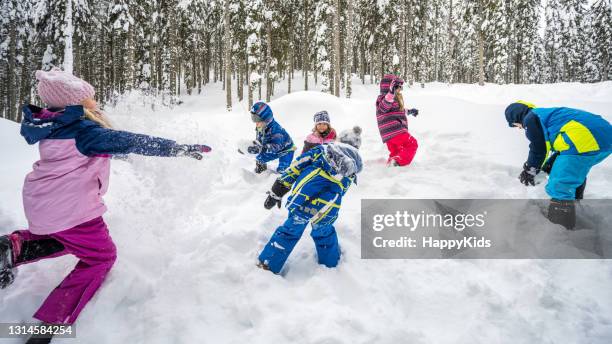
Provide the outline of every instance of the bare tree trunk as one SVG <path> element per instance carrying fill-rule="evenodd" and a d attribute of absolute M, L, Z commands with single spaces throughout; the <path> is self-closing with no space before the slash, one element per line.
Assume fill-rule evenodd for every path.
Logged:
<path fill-rule="evenodd" d="M 304 78 L 304 90 L 308 90 L 309 72 L 309 66 L 310 58 L 308 40 L 309 38 L 307 34 L 305 38 L 306 39 L 302 39 L 303 46 L 302 50 L 302 54 Z M 305 33 L 308 32 L 310 23 L 309 22 L 310 16 L 305 12 L 304 19 L 304 29 Z M 307 12 L 309 7 L 310 1 L 308 0 L 304 0 L 304 11 Z"/>
<path fill-rule="evenodd" d="M 360 61 L 359 60 L 360 69 L 360 75 L 362 83 L 363 84 L 365 84 L 366 65 L 365 56 L 365 50 L 362 46 L 359 53 Z"/>
<path fill-rule="evenodd" d="M 225 66 L 226 98 L 226 107 L 228 111 L 232 111 L 231 81 L 232 79 L 231 47 L 232 48 L 231 40 L 232 40 L 231 34 L 229 0 L 225 0 L 224 18 L 225 44 Z"/>
<path fill-rule="evenodd" d="M 11 120 L 17 121 L 17 118 L 15 102 L 16 95 L 15 92 L 15 81 L 16 49 L 17 30 L 14 16 L 13 18 L 9 19 L 9 43 L 7 76 L 6 77 L 7 83 L 5 87 L 7 88 L 7 99 L 6 104 L 7 108 L 6 117 Z"/>
<path fill-rule="evenodd" d="M 333 36 L 334 34 L 334 73 L 333 94 L 338 97 L 340 96 L 340 82 L 341 78 L 340 65 L 340 15 L 341 13 L 340 0 L 335 0 L 334 23 Z"/>
<path fill-rule="evenodd" d="M 436 26 L 434 28 L 434 72 L 433 78 L 435 82 L 439 81 L 439 37 L 440 27 L 437 26 L 439 15 L 439 10 L 440 4 L 437 2 L 435 2 L 435 8 L 434 23 L 436 23 Z"/>
<path fill-rule="evenodd" d="M 414 21 L 413 16 L 413 7 L 409 2 L 407 10 L 408 23 L 407 36 L 407 69 L 406 75 L 409 86 L 413 86 L 414 78 L 413 55 L 413 25 Z"/>
<path fill-rule="evenodd" d="M 73 72 L 73 57 L 72 40 L 73 36 L 72 13 L 72 0 L 66 0 L 65 16 L 64 39 L 64 54 L 63 67 L 65 72 L 72 74 Z"/>
<path fill-rule="evenodd" d="M 406 5 L 406 0 L 401 0 L 400 5 L 399 3 L 400 29 L 400 73 L 405 79 L 407 70 L 406 65 L 407 53 L 406 48 Z"/>
<path fill-rule="evenodd" d="M 346 50 L 346 60 L 347 64 L 346 69 L 346 97 L 350 98 L 352 94 L 352 76 L 354 51 L 353 46 L 354 33 L 353 30 L 353 2 L 350 0 L 347 3 L 347 34 L 346 41 L 347 39 Z"/>
<path fill-rule="evenodd" d="M 479 58 L 478 62 L 479 78 L 479 85 L 484 86 L 484 33 L 482 28 L 484 21 L 484 7 L 483 0 L 478 0 L 478 6 L 480 17 L 479 22 L 479 26 L 477 30 L 478 38 L 478 44 Z"/>
<path fill-rule="evenodd" d="M 124 67 L 125 73 L 124 78 L 126 86 L 126 90 L 131 91 L 134 85 L 134 76 L 135 72 L 134 65 L 134 36 L 133 38 L 134 27 L 130 26 L 127 33 L 127 45 L 126 64 Z"/>
<path fill-rule="evenodd" d="M 293 67 L 293 62 L 291 50 L 290 48 L 289 55 L 288 69 L 289 69 L 287 74 L 288 80 L 288 94 L 291 93 L 292 79 L 292 73 L 291 71 Z"/>
<path fill-rule="evenodd" d="M 449 0 L 449 7 L 448 30 L 448 36 L 447 41 L 448 39 L 447 54 L 447 62 L 445 63 L 445 67 L 447 70 L 447 81 L 450 85 L 453 81 L 454 69 L 454 44 L 453 21 L 453 0 Z"/>
<path fill-rule="evenodd" d="M 31 55 L 31 49 L 29 44 L 25 44 L 23 48 L 24 50 L 23 55 L 24 63 L 22 64 L 21 77 L 21 83 L 20 100 L 18 105 L 22 105 L 30 102 L 30 90 L 29 65 L 28 61 L 30 61 Z M 17 110 L 17 122 L 21 122 L 22 116 L 22 112 Z"/>
<path fill-rule="evenodd" d="M 249 64 L 247 62 L 246 67 L 246 75 L 247 83 L 248 91 L 247 89 L 248 95 L 248 108 L 250 109 L 253 104 L 253 95 L 254 87 L 255 87 L 254 83 L 250 78 L 250 76 L 251 72 L 249 68 Z"/>
<path fill-rule="evenodd" d="M 292 80 L 293 74 L 293 51 L 292 47 L 293 39 L 293 23 L 292 20 L 289 24 L 290 26 L 288 30 L 289 31 L 289 35 L 288 56 L 287 54 L 288 62 L 287 64 L 288 68 L 287 74 L 288 80 L 288 94 L 291 93 Z"/>
<path fill-rule="evenodd" d="M 265 72 L 266 84 L 266 102 L 269 102 L 271 98 L 271 84 L 272 82 L 270 78 L 271 73 L 272 51 L 272 29 L 271 20 L 266 20 L 266 37 L 267 41 L 266 58 Z M 271 10 L 266 6 L 265 11 Z"/>
<path fill-rule="evenodd" d="M 261 78 L 257 81 L 258 93 L 258 99 L 262 99 L 262 78 Z"/>
<path fill-rule="evenodd" d="M 170 100 L 171 104 L 174 104 L 175 102 L 177 91 L 177 82 L 176 84 L 178 65 L 178 52 L 176 47 L 177 39 L 177 26 L 178 20 L 170 20 L 168 39 L 168 43 L 170 51 L 169 62 L 169 69 L 170 69 L 168 77 L 169 79 L 169 93 L 171 97 Z M 175 8 L 172 4 L 169 7 L 169 18 L 175 18 Z"/>

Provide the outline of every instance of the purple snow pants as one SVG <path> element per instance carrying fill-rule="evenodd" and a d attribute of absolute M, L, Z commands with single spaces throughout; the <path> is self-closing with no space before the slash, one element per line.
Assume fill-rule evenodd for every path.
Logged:
<path fill-rule="evenodd" d="M 116 260 L 116 249 L 102 216 L 74 227 L 60 232 L 44 235 L 36 235 L 26 230 L 14 232 L 21 238 L 21 248 L 36 247 L 36 250 L 44 251 L 46 246 L 55 246 L 60 248 L 54 250 L 49 254 L 28 253 L 24 260 L 17 260 L 16 265 L 31 263 L 43 259 L 56 257 L 68 254 L 72 254 L 80 259 L 73 271 L 53 290 L 35 314 L 34 317 L 44 322 L 54 324 L 73 324 L 80 313 L 99 288 Z"/>

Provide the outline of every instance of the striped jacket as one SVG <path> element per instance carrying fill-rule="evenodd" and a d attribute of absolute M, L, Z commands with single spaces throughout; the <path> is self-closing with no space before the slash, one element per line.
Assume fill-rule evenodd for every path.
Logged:
<path fill-rule="evenodd" d="M 395 136 L 402 133 L 408 133 L 408 128 L 407 117 L 404 110 L 401 110 L 398 102 L 394 98 L 393 94 L 389 94 L 389 87 L 392 80 L 397 77 L 388 73 L 382 78 L 380 85 L 380 94 L 376 101 L 376 111 L 378 127 L 381 135 L 382 141 L 386 142 Z"/>

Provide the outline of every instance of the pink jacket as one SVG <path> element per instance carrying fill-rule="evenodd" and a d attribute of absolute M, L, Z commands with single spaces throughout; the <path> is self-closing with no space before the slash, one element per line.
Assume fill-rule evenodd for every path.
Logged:
<path fill-rule="evenodd" d="M 53 139 L 39 141 L 40 160 L 33 164 L 33 170 L 26 177 L 23 189 L 23 198 L 25 213 L 29 223 L 29 230 L 35 234 L 48 234 L 68 229 L 101 216 L 107 209 L 102 198 L 107 190 L 110 171 L 110 160 L 108 156 L 89 157 L 82 154 L 77 150 L 74 139 Z"/>
<path fill-rule="evenodd" d="M 175 156 L 186 149 L 196 149 L 188 145 L 179 145 L 174 141 L 151 136 L 104 128 L 93 122 L 83 118 L 84 112 L 82 106 L 69 106 L 62 110 L 52 111 L 30 105 L 23 108 L 24 116 L 21 127 L 21 134 L 29 144 L 39 143 L 40 160 L 35 163 L 32 172 L 27 175 L 23 189 L 23 201 L 31 232 L 38 234 L 48 234 L 68 229 L 101 216 L 106 210 L 102 197 L 107 191 L 110 165 L 110 154 L 138 154 L 152 156 Z"/>
<path fill-rule="evenodd" d="M 303 154 L 312 148 L 318 145 L 325 143 L 334 142 L 336 138 L 336 130 L 332 128 L 326 136 L 322 137 L 313 132 L 307 136 L 304 142 L 304 146 L 301 154 Z"/>

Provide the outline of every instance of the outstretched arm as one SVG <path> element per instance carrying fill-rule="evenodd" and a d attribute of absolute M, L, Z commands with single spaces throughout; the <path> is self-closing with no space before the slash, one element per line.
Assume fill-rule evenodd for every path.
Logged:
<path fill-rule="evenodd" d="M 179 145 L 175 141 L 152 136 L 104 128 L 95 125 L 83 128 L 76 137 L 76 145 L 78 150 L 83 154 L 89 156 L 104 154 L 137 154 L 141 155 L 166 157 L 183 155 L 187 156 L 199 149 L 201 152 L 210 151 L 210 147 L 204 146 Z"/>

